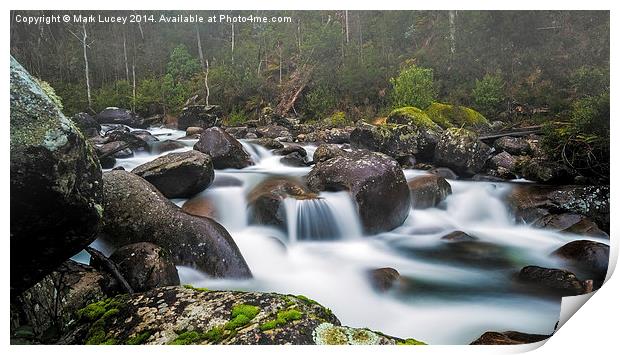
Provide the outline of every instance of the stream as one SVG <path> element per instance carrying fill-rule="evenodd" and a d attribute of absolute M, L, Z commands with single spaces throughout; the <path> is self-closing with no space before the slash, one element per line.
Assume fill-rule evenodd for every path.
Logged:
<path fill-rule="evenodd" d="M 309 173 L 311 167 L 289 167 L 280 163 L 280 158 L 263 147 L 241 140 L 245 149 L 251 156 L 256 165 L 243 169 L 216 170 L 214 184 L 202 192 L 214 205 L 218 214 L 216 220 L 229 231 L 253 273 L 254 278 L 247 280 L 214 279 L 188 267 L 178 266 L 181 283 L 212 289 L 276 292 L 287 294 L 304 295 L 331 309 L 344 325 L 371 329 L 402 338 L 415 338 L 431 344 L 467 344 L 488 330 L 502 331 L 511 330 L 529 333 L 550 334 L 559 318 L 560 299 L 529 293 L 513 280 L 515 274 L 524 266 L 560 267 L 557 261 L 548 256 L 555 249 L 573 240 L 587 239 L 609 244 L 607 240 L 560 233 L 516 223 L 502 199 L 515 184 L 449 180 L 453 193 L 437 207 L 423 210 L 411 210 L 403 225 L 392 231 L 375 235 L 364 235 L 353 202 L 346 192 L 323 192 L 318 200 L 285 199 L 286 231 L 264 226 L 250 224 L 246 196 L 257 184 L 272 176 L 302 177 Z M 368 280 L 368 270 L 390 266 L 398 271 L 403 279 L 400 286 L 384 293 L 375 291 Z M 196 140 L 178 140 L 187 147 L 159 154 L 138 152 L 131 158 L 117 160 L 116 165 L 130 170 L 161 155 L 193 149 Z M 475 243 L 447 243 L 439 238 L 457 229 L 479 238 Z M 185 132 L 163 128 L 149 128 L 150 132 L 161 140 L 175 140 L 185 136 Z M 427 172 L 418 170 L 404 170 L 407 180 Z M 108 255 L 111 251 L 98 240 L 92 245 Z M 241 181 L 240 187 L 218 182 L 231 178 Z M 305 145 L 310 161 L 317 146 Z M 88 263 L 87 254 L 81 253 L 73 259 Z M 174 203 L 181 207 L 187 200 L 174 198 Z"/>

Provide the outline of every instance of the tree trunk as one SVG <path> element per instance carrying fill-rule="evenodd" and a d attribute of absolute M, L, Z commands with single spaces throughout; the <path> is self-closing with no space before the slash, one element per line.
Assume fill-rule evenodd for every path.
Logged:
<path fill-rule="evenodd" d="M 196 33 L 198 50 L 200 59 L 201 65 L 204 70 L 205 67 L 205 61 L 202 49 L 200 34 L 198 26 L 196 25 L 195 27 Z"/>
<path fill-rule="evenodd" d="M 234 53 L 235 37 L 234 22 L 232 22 L 231 25 L 231 63 L 234 64 Z"/>
<path fill-rule="evenodd" d="M 455 54 L 456 48 L 456 11 L 454 10 L 450 10 L 449 12 L 449 16 L 450 48 L 450 52 L 452 56 Z"/>
<path fill-rule="evenodd" d="M 126 36 L 124 32 L 123 35 L 123 47 L 124 57 L 126 76 L 126 81 L 129 82 L 129 74 L 128 63 L 126 47 Z"/>
<path fill-rule="evenodd" d="M 87 92 L 88 108 L 92 110 L 91 90 L 90 85 L 89 70 L 89 66 L 87 52 L 87 33 L 85 25 L 85 23 L 82 23 L 83 31 L 83 37 L 82 41 L 83 47 L 83 53 L 85 64 L 85 76 L 86 80 Z"/>
<path fill-rule="evenodd" d="M 135 58 L 132 64 L 132 81 L 133 79 L 132 88 L 132 112 L 136 113 L 135 112 L 136 102 L 136 85 L 135 66 Z"/>
<path fill-rule="evenodd" d="M 349 44 L 349 25 L 348 14 L 348 10 L 345 10 L 345 21 L 346 39 L 346 43 Z"/>
<path fill-rule="evenodd" d="M 205 61 L 205 82 L 204 80 L 205 85 L 206 95 L 205 103 L 208 107 L 209 103 L 209 99 L 210 91 L 208 84 L 209 65 L 208 59 L 206 60 Z"/>

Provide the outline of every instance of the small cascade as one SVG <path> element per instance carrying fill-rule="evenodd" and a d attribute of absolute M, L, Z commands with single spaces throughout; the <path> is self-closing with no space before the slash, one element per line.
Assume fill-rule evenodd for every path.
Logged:
<path fill-rule="evenodd" d="M 292 198 L 288 198 L 283 201 L 286 215 L 288 236 L 291 242 L 304 241 L 336 240 L 353 238 L 361 236 L 361 226 L 354 205 L 346 192 L 340 192 L 336 193 L 322 193 L 318 199 L 304 199 L 300 200 Z"/>
<path fill-rule="evenodd" d="M 267 158 L 274 156 L 269 150 L 262 146 L 257 144 L 246 142 L 248 141 L 240 140 L 239 141 L 242 145 L 244 149 L 250 156 L 252 160 L 255 164 L 259 164 L 260 161 Z"/>
<path fill-rule="evenodd" d="M 202 194 L 208 198 L 208 200 L 212 202 L 217 212 L 217 216 L 215 219 L 224 226 L 227 230 L 232 231 L 243 229 L 247 226 L 247 217 L 245 197 L 243 187 L 232 186 L 228 187 L 219 187 L 205 190 Z"/>

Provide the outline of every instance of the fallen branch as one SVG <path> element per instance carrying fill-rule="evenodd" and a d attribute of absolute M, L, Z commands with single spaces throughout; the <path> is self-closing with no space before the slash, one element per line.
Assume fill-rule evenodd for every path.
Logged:
<path fill-rule="evenodd" d="M 121 145 L 118 147 L 98 156 L 98 157 L 100 160 L 111 155 L 123 150 L 131 147 L 132 145 L 131 143 L 125 142 L 125 144 Z"/>
<path fill-rule="evenodd" d="M 133 289 L 122 275 L 118 269 L 117 265 L 99 251 L 91 247 L 86 247 L 85 249 L 91 256 L 96 265 L 100 265 L 104 270 L 112 275 L 119 283 L 124 292 L 129 293 L 129 294 L 134 293 Z"/>
<path fill-rule="evenodd" d="M 479 137 L 480 140 L 494 140 L 503 137 L 508 136 L 515 137 L 526 136 L 532 134 L 538 134 L 543 133 L 543 129 L 533 129 L 529 130 L 525 130 L 515 131 L 508 132 L 482 136 Z"/>

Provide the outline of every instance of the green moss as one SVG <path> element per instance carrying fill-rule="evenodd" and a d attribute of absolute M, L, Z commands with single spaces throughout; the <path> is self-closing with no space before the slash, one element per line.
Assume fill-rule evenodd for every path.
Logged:
<path fill-rule="evenodd" d="M 314 304 L 318 305 L 319 303 L 314 300 L 311 299 L 303 295 L 297 295 L 295 297 L 309 304 Z"/>
<path fill-rule="evenodd" d="M 187 289 L 199 291 L 204 292 L 209 292 L 211 291 L 207 288 L 205 288 L 195 287 L 189 284 L 186 284 L 182 286 Z"/>
<path fill-rule="evenodd" d="M 386 122 L 389 123 L 404 124 L 436 130 L 439 130 L 440 128 L 424 111 L 416 107 L 402 107 L 392 111 L 388 116 Z"/>
<path fill-rule="evenodd" d="M 204 334 L 196 331 L 187 331 L 180 334 L 179 334 L 177 338 L 168 343 L 170 344 L 168 345 L 186 345 L 196 343 L 204 339 Z"/>
<path fill-rule="evenodd" d="M 259 326 L 260 330 L 262 331 L 266 331 L 271 330 L 277 327 L 277 323 L 276 320 L 271 320 L 269 321 L 264 323 Z"/>
<path fill-rule="evenodd" d="M 213 327 L 213 328 L 206 332 L 205 334 L 205 338 L 211 342 L 213 343 L 217 343 L 218 342 L 224 338 L 224 329 L 221 327 Z"/>
<path fill-rule="evenodd" d="M 397 341 L 396 344 L 397 345 L 428 345 L 425 343 L 412 338 L 409 338 L 401 341 Z"/>
<path fill-rule="evenodd" d="M 246 325 L 260 312 L 260 308 L 253 305 L 242 304 L 233 306 L 231 313 L 231 320 L 225 324 L 224 328 L 228 330 L 233 330 L 242 327 Z"/>
<path fill-rule="evenodd" d="M 118 314 L 125 305 L 123 296 L 118 296 L 114 298 L 110 298 L 90 304 L 83 308 L 77 311 L 78 322 L 91 323 L 86 339 L 85 343 L 91 345 L 108 343 L 113 340 L 107 336 L 106 327 L 109 320 L 114 316 Z"/>
<path fill-rule="evenodd" d="M 150 331 L 145 331 L 127 339 L 125 343 L 125 344 L 130 345 L 137 345 L 144 344 L 148 338 L 152 335 Z"/>
<path fill-rule="evenodd" d="M 473 109 L 462 106 L 452 105 L 434 102 L 426 109 L 427 116 L 434 122 L 443 128 L 455 127 L 472 127 L 485 126 L 489 124 L 488 120 L 481 114 Z"/>
<path fill-rule="evenodd" d="M 275 320 L 271 320 L 260 325 L 259 328 L 264 331 L 273 329 L 284 325 L 292 321 L 302 319 L 303 313 L 298 310 L 294 309 L 283 310 L 278 312 Z"/>

